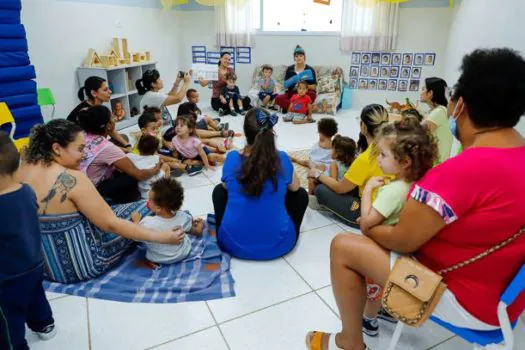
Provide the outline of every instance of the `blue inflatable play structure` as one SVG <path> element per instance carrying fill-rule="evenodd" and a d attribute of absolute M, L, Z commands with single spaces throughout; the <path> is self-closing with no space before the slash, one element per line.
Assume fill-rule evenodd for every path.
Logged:
<path fill-rule="evenodd" d="M 36 124 L 43 123 L 43 119 L 37 98 L 37 86 L 34 80 L 36 77 L 34 66 L 31 65 L 28 53 L 28 47 L 25 29 L 21 22 L 21 0 L 0 0 L 0 102 L 5 102 L 12 114 L 16 123 L 15 139 L 23 138 L 28 136 L 32 127 Z M 3 125 L 2 130 L 7 132 L 11 126 Z"/>

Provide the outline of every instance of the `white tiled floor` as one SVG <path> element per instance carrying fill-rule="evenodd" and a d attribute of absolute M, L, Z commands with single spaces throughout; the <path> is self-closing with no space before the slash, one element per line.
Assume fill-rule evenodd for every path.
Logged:
<path fill-rule="evenodd" d="M 337 309 L 330 285 L 329 268 L 329 247 L 332 237 L 341 232 L 354 230 L 339 222 L 332 215 L 308 209 L 303 222 L 301 237 L 295 249 L 283 258 L 268 262 L 253 262 L 233 260 L 232 271 L 236 284 L 237 297 L 206 302 L 159 305 L 151 304 L 127 304 L 48 293 L 55 316 L 58 330 L 57 338 L 47 342 L 40 341 L 29 331 L 28 338 L 31 348 L 38 350 L 111 350 L 115 349 L 198 350 L 284 350 L 305 349 L 304 336 L 310 330 L 338 331 L 340 327 Z M 220 182 L 222 169 L 219 167 L 191 178 L 186 175 L 179 178 L 186 190 L 184 208 L 190 210 L 194 216 L 201 216 L 213 211 L 211 196 L 214 185 Z M 473 348 L 448 332 L 430 323 L 417 330 L 408 329 L 403 333 L 398 349 L 415 349 L 464 350 Z M 285 150 L 307 149 L 316 139 L 316 124 L 296 126 L 280 122 L 276 127 L 279 148 Z M 341 134 L 356 138 L 358 131 L 356 118 L 358 111 L 351 111 L 337 114 Z M 386 349 L 393 331 L 392 324 L 381 322 L 380 337 L 366 339 L 367 344 L 374 350 Z M 517 350 L 525 343 L 525 327 L 520 324 L 516 337 Z M 232 129 L 242 131 L 242 118 L 229 117 L 228 121 Z M 240 138 L 234 141 L 237 146 L 242 147 L 244 141 Z"/>

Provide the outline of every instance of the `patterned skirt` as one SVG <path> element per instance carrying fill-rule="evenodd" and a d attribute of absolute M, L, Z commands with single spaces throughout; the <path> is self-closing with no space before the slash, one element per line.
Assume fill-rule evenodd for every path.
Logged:
<path fill-rule="evenodd" d="M 115 266 L 121 259 L 133 246 L 132 241 L 116 234 L 103 231 L 92 223 L 80 213 L 52 215 L 40 215 L 40 224 L 42 235 L 42 243 L 45 267 L 44 274 L 45 279 L 56 282 L 69 284 L 87 280 L 100 276 Z M 112 209 L 117 217 L 129 221 L 133 212 L 138 211 L 143 217 L 149 214 L 145 201 L 112 206 Z"/>

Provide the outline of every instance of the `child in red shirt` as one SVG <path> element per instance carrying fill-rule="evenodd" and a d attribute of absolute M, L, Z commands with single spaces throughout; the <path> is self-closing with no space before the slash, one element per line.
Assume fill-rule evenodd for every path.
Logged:
<path fill-rule="evenodd" d="M 307 82 L 301 81 L 297 85 L 297 94 L 293 95 L 290 101 L 291 102 L 287 114 L 283 117 L 283 121 L 288 122 L 290 121 L 296 124 L 314 123 L 315 121 L 312 117 L 312 100 L 306 93 L 308 90 Z"/>

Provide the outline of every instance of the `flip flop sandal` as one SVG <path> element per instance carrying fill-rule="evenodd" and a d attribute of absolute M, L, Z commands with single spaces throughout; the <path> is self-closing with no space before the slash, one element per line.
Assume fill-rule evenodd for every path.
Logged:
<path fill-rule="evenodd" d="M 320 332 L 318 331 L 314 331 L 308 333 L 305 340 L 308 350 L 345 350 L 337 346 L 336 341 L 336 334 Z M 323 337 L 328 337 L 328 348 L 324 349 L 322 348 L 323 342 Z M 364 343 L 364 350 L 370 350 L 370 348 Z"/>

